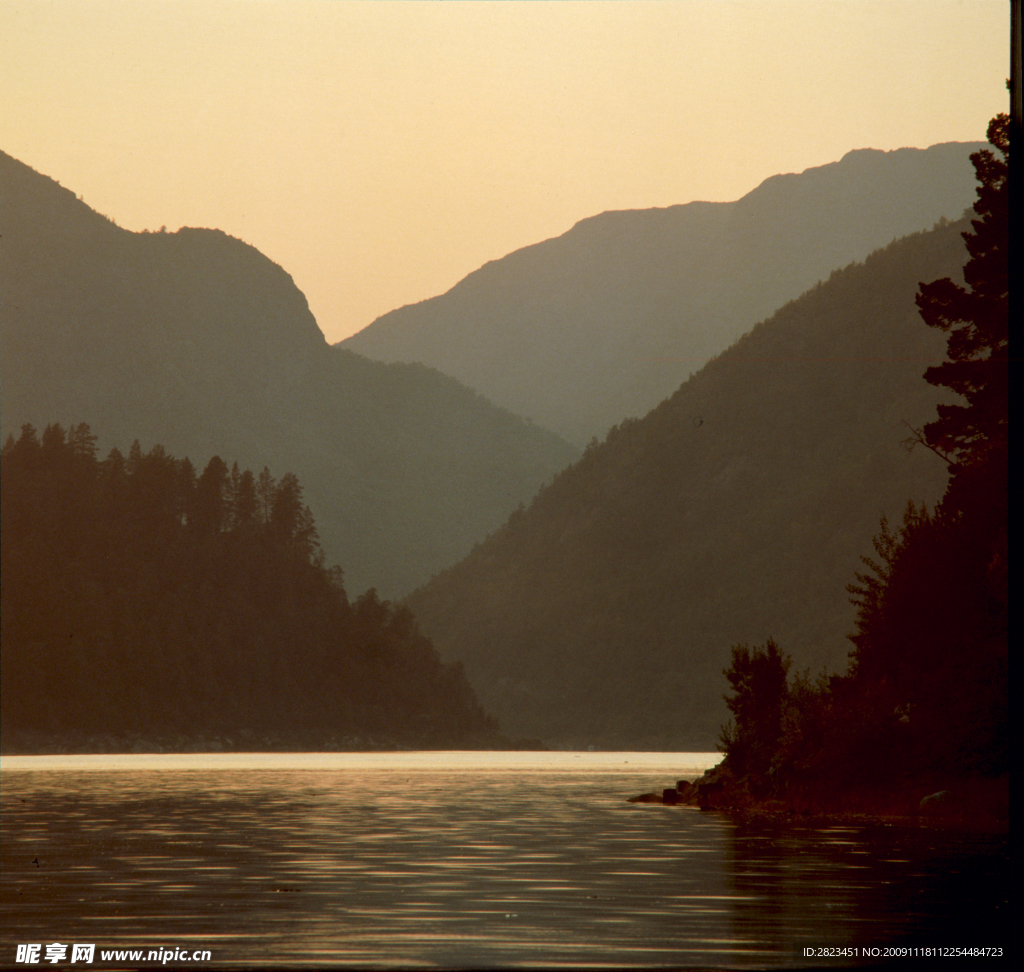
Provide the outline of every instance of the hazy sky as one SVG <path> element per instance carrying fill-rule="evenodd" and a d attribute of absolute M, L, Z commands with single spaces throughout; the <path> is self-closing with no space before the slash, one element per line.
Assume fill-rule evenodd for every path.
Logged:
<path fill-rule="evenodd" d="M 1007 105 L 1009 0 L 515 0 L 480 2 L 349 0 L 0 0 L 0 148 L 81 195 L 90 206 L 131 230 L 213 226 L 251 243 L 291 273 L 331 342 L 355 332 L 388 310 L 441 293 L 488 260 L 565 231 L 580 219 L 608 210 L 738 198 L 769 176 L 835 161 L 853 148 L 886 148 L 983 139 L 988 119 Z"/>

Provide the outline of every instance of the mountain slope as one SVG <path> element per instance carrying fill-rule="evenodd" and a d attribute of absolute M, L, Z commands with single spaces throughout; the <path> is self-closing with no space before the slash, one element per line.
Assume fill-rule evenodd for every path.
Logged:
<path fill-rule="evenodd" d="M 524 248 L 478 269 L 445 294 L 386 314 L 341 345 L 376 360 L 422 362 L 459 379 L 500 405 L 527 416 L 581 446 L 624 417 L 642 415 L 750 327 L 833 271 L 902 235 L 931 227 L 941 217 L 958 218 L 973 201 L 974 179 L 968 156 L 983 144 L 948 143 L 926 149 L 856 150 L 835 163 L 769 179 L 735 203 L 696 202 L 662 209 L 605 213 L 580 222 L 564 235 Z"/>
<path fill-rule="evenodd" d="M 175 233 L 131 233 L 117 227 L 49 179 L 0 152 L 0 286 L 4 301 L 0 323 L 0 415 L 4 437 L 24 424 L 88 423 L 102 435 L 102 449 L 139 437 L 147 447 L 156 442 L 203 465 L 212 454 L 230 455 L 246 466 L 294 472 L 304 484 L 328 560 L 344 564 L 350 591 L 373 585 L 388 597 L 404 593 L 462 555 L 578 453 L 557 437 L 499 409 L 450 378 L 421 366 L 388 366 L 327 345 L 304 298 L 287 273 L 251 247 L 216 230 L 183 229 Z"/>
<path fill-rule="evenodd" d="M 619 425 L 463 561 L 410 596 L 407 602 L 444 657 L 461 660 L 483 704 L 509 732 L 538 737 L 551 744 L 621 748 L 709 748 L 725 718 L 722 675 L 732 644 L 775 638 L 800 667 L 844 669 L 854 614 L 843 590 L 868 552 L 882 512 L 898 519 L 908 499 L 936 501 L 945 487 L 945 464 L 924 449 L 908 453 L 900 442 L 933 415 L 938 392 L 921 379 L 924 369 L 944 356 L 943 337 L 922 325 L 913 300 L 919 281 L 960 274 L 964 250 L 958 223 L 908 237 L 839 272 L 782 308 L 707 365 L 646 417 Z"/>

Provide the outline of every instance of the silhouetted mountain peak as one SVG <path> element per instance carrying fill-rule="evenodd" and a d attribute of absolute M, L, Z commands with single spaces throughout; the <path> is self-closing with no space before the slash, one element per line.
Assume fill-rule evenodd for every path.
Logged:
<path fill-rule="evenodd" d="M 254 247 L 219 230 L 184 227 L 173 233 L 129 232 L 93 212 L 70 192 L 8 156 L 0 156 L 0 291 L 4 299 L 0 357 L 3 431 L 16 432 L 22 424 L 89 423 L 101 438 L 100 449 L 138 439 L 202 461 L 215 454 L 231 455 L 257 470 L 266 465 L 295 472 L 306 486 L 329 561 L 341 561 L 356 590 L 373 585 L 388 597 L 403 592 L 461 556 L 576 453 L 567 443 L 485 400 L 450 377 L 424 367 L 391 366 L 328 347 L 306 300 L 288 273 Z"/>
<path fill-rule="evenodd" d="M 973 171 L 967 156 L 982 143 L 948 143 L 927 149 L 857 150 L 832 163 L 770 178 L 736 202 L 693 202 L 654 209 L 609 211 L 581 220 L 563 235 L 525 247 L 480 268 L 444 294 L 388 313 L 343 343 L 354 351 L 385 361 L 419 361 L 459 379 L 515 413 L 526 415 L 580 445 L 625 417 L 643 414 L 757 321 L 837 269 L 906 234 L 932 227 L 941 217 L 957 218 L 973 199 Z"/>

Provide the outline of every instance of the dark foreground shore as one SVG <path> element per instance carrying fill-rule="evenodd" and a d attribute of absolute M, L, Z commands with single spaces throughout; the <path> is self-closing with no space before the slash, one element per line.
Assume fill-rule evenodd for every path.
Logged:
<path fill-rule="evenodd" d="M 724 764 L 719 764 L 694 780 L 679 780 L 675 786 L 629 798 L 630 803 L 654 803 L 728 812 L 745 816 L 761 816 L 829 822 L 854 821 L 923 822 L 989 832 L 1009 832 L 1009 774 L 993 778 L 979 775 L 948 780 L 925 778 L 907 781 L 899 787 L 860 788 L 841 792 L 829 791 L 809 785 L 787 788 L 786 792 L 755 792 L 748 778 L 739 778 Z"/>

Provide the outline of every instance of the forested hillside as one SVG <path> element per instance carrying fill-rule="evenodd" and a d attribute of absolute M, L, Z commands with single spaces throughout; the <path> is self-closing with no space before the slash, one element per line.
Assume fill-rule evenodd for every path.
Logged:
<path fill-rule="evenodd" d="M 973 173 L 968 156 L 982 144 L 947 143 L 924 149 L 850 151 L 841 161 L 793 174 L 773 176 L 738 201 L 725 203 L 693 202 L 661 209 L 609 212 L 583 220 L 560 237 L 535 244 L 488 263 L 441 296 L 391 311 L 341 345 L 381 361 L 421 362 L 459 379 L 500 405 L 528 417 L 582 447 L 626 417 L 640 417 L 756 323 L 837 269 L 908 233 L 925 230 L 941 218 L 958 219 L 973 200 Z"/>
<path fill-rule="evenodd" d="M 442 664 L 406 608 L 394 608 L 371 591 L 350 602 L 339 571 L 323 567 L 314 524 L 297 478 L 289 472 L 276 481 L 267 468 L 257 475 L 213 457 L 202 472 L 158 446 L 144 453 L 136 441 L 127 456 L 116 450 L 99 462 L 90 428 L 81 423 L 66 433 L 58 424 L 9 437 L 2 450 L 2 671 L 0 716 L 5 751 L 104 751 L 206 748 L 272 749 L 371 748 L 386 746 L 461 748 L 502 745 L 496 725 L 481 709 L 459 666 Z"/>
<path fill-rule="evenodd" d="M 423 367 L 385 365 L 327 345 L 303 296 L 287 273 L 252 247 L 215 230 L 185 228 L 175 233 L 130 233 L 89 209 L 68 190 L 0 152 L 0 416 L 4 436 L 31 422 L 39 429 L 72 416 L 96 428 L 102 451 L 138 437 L 147 449 L 158 443 L 203 465 L 213 454 L 233 455 L 242 465 L 291 469 L 304 482 L 328 558 L 345 564 L 353 591 L 375 586 L 387 596 L 408 591 L 460 557 L 579 453 L 558 438 L 494 406 L 456 381 Z"/>
<path fill-rule="evenodd" d="M 855 573 L 884 512 L 898 518 L 908 499 L 933 503 L 943 494 L 946 465 L 928 449 L 907 450 L 902 441 L 935 415 L 935 403 L 950 394 L 921 382 L 920 373 L 943 357 L 943 336 L 921 325 L 914 300 L 919 281 L 962 274 L 962 222 L 907 237 L 838 272 L 759 324 L 641 420 L 621 423 L 461 563 L 413 594 L 408 602 L 444 657 L 461 659 L 483 703 L 508 730 L 557 744 L 641 748 L 711 749 L 725 720 L 722 677 L 731 645 L 773 637 L 789 651 L 797 668 L 843 668 L 854 621 L 853 607 L 837 595 Z"/>

